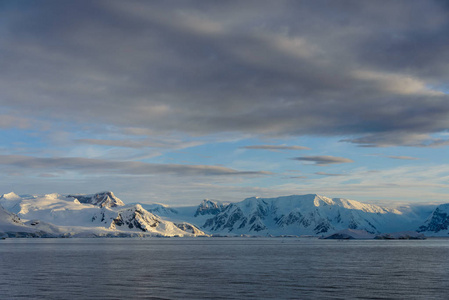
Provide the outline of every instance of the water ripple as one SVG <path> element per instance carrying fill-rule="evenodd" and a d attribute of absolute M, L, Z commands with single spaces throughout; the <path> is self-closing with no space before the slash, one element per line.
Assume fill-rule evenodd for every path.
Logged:
<path fill-rule="evenodd" d="M 0 242 L 0 294 L 3 299 L 253 299 L 445 299 L 447 294 L 446 289 L 449 284 L 449 240 L 443 239 L 420 241 L 353 241 L 345 243 L 312 239 L 292 240 L 235 238 L 230 239 L 10 239 Z"/>

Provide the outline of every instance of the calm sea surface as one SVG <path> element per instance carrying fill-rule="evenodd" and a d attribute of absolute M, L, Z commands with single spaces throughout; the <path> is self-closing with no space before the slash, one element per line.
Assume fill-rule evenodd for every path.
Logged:
<path fill-rule="evenodd" d="M 284 238 L 224 238 L 118 239 L 14 239 L 0 240 L 0 299 L 385 299 L 449 299 L 449 239 L 430 239 L 422 241 L 348 241 Z"/>

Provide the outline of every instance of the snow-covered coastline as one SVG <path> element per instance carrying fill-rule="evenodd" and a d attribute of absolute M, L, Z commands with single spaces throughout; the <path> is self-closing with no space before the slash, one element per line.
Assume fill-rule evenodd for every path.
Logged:
<path fill-rule="evenodd" d="M 137 203 L 127 204 L 109 191 L 88 195 L 70 195 L 50 194 L 37 196 L 31 195 L 20 196 L 13 193 L 3 194 L 0 198 L 0 237 L 157 237 L 262 236 L 312 236 L 323 237 L 330 236 L 346 238 L 382 238 L 387 239 L 402 238 L 391 233 L 409 232 L 408 238 L 427 236 L 449 237 L 449 221 L 448 204 L 436 206 L 430 210 L 428 206 L 422 208 L 416 207 L 412 209 L 392 209 L 341 198 L 330 198 L 315 194 L 286 196 L 274 198 L 248 198 L 238 203 L 229 203 L 212 200 L 203 200 L 198 206 L 182 207 L 172 207 L 161 204 L 143 204 Z"/>

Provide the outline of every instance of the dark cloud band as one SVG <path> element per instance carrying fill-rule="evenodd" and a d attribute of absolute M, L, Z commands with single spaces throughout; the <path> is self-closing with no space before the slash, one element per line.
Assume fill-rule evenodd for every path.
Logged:
<path fill-rule="evenodd" d="M 322 166 L 332 164 L 351 163 L 355 162 L 352 160 L 347 158 L 331 156 L 306 156 L 302 157 L 296 157 L 291 159 L 295 160 L 309 162 L 313 163 L 319 166 Z"/>

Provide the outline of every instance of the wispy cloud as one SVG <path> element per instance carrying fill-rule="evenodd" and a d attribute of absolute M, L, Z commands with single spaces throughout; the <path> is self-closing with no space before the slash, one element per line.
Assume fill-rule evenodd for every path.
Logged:
<path fill-rule="evenodd" d="M 337 174 L 333 173 L 319 172 L 314 173 L 317 175 L 328 176 L 347 176 L 347 174 Z"/>
<path fill-rule="evenodd" d="M 374 134 L 370 134 L 357 138 L 343 139 L 339 142 L 346 142 L 355 144 L 360 147 L 369 148 L 388 147 L 400 145 L 402 146 L 424 148 L 435 148 L 444 147 L 449 145 L 449 139 L 433 138 L 430 134 L 416 133 L 408 133 L 400 131 L 398 132 L 394 132 Z"/>
<path fill-rule="evenodd" d="M 112 173 L 124 175 L 145 175 L 168 174 L 183 176 L 217 176 L 226 175 L 241 176 L 267 175 L 272 173 L 264 171 L 240 171 L 221 166 L 199 165 L 167 164 L 156 164 L 132 161 L 115 161 L 98 159 L 74 157 L 45 158 L 17 155 L 0 155 L 0 165 L 12 166 L 24 169 L 44 171 L 53 170 L 59 170 L 74 171 L 86 174 L 93 174 Z"/>
<path fill-rule="evenodd" d="M 247 149 L 267 150 L 273 151 L 286 150 L 310 150 L 310 148 L 303 146 L 295 146 L 275 145 L 252 145 L 250 146 L 245 146 L 240 148 Z"/>
<path fill-rule="evenodd" d="M 388 158 L 402 160 L 419 160 L 419 158 L 408 156 L 387 156 Z"/>
<path fill-rule="evenodd" d="M 306 179 L 309 177 L 305 176 L 291 176 L 287 178 L 294 179 Z"/>
<path fill-rule="evenodd" d="M 370 156 L 383 157 L 392 159 L 401 160 L 419 160 L 420 158 L 409 156 L 394 155 L 376 154 L 369 154 L 366 156 Z"/>
<path fill-rule="evenodd" d="M 427 147 L 436 148 L 440 147 L 449 146 L 449 140 L 447 139 L 431 139 L 426 141 L 416 146 L 421 147 Z"/>
<path fill-rule="evenodd" d="M 352 160 L 347 158 L 331 156 L 305 156 L 301 157 L 296 157 L 291 159 L 295 160 L 309 162 L 311 162 L 319 166 L 323 166 L 331 164 L 351 163 L 355 162 Z"/>
<path fill-rule="evenodd" d="M 182 149 L 197 146 L 202 144 L 202 142 L 196 141 L 187 142 L 172 140 L 155 140 L 143 139 L 139 140 L 123 139 L 109 140 L 111 139 L 76 139 L 75 142 L 93 145 L 108 146 L 114 147 L 137 148 L 137 149 L 144 148 L 161 148 Z"/>
<path fill-rule="evenodd" d="M 449 165 L 427 164 L 429 165 L 412 166 L 410 165 L 387 169 L 373 171 L 364 169 L 354 169 L 345 176 L 325 176 L 312 180 L 307 181 L 307 184 L 293 183 L 284 184 L 272 188 L 280 190 L 283 189 L 298 193 L 306 193 L 312 191 L 316 191 L 334 197 L 340 197 L 365 201 L 368 203 L 374 203 L 381 198 L 383 203 L 390 202 L 393 206 L 396 201 L 404 201 L 408 203 L 415 202 L 426 202 L 431 201 L 442 202 L 446 202 L 449 197 Z"/>

